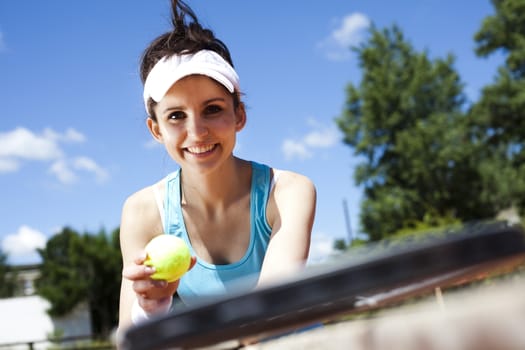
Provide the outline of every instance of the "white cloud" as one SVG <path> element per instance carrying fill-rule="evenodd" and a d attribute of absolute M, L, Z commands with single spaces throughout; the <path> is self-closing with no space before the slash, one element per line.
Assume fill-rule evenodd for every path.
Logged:
<path fill-rule="evenodd" d="M 62 159 L 56 161 L 50 166 L 49 171 L 51 174 L 55 175 L 60 182 L 64 184 L 74 184 L 77 180 L 77 176 L 68 164 L 66 160 Z"/>
<path fill-rule="evenodd" d="M 62 156 L 62 152 L 54 140 L 44 135 L 37 135 L 24 128 L 17 128 L 12 131 L 4 133 L 0 133 L 0 159 L 11 158 L 17 158 L 29 160 L 50 160 L 58 158 Z"/>
<path fill-rule="evenodd" d="M 71 159 L 67 157 L 60 143 L 81 143 L 86 141 L 86 137 L 81 133 L 73 128 L 69 128 L 63 133 L 58 132 L 50 128 L 46 128 L 43 132 L 39 134 L 22 127 L 19 127 L 11 131 L 0 133 L 0 173 L 14 172 L 19 170 L 23 162 L 32 161 L 50 162 L 49 173 L 54 175 L 58 181 L 64 184 L 70 184 L 75 183 L 78 179 L 77 171 L 84 171 L 94 175 L 97 182 L 103 182 L 109 178 L 109 173 L 92 159 L 84 156 L 76 157 Z"/>
<path fill-rule="evenodd" d="M 283 142 L 282 149 L 286 159 L 291 159 L 296 158 L 303 159 L 312 158 L 312 153 L 308 151 L 307 147 L 302 142 L 288 139 Z"/>
<path fill-rule="evenodd" d="M 93 160 L 87 157 L 78 157 L 74 159 L 73 164 L 74 168 L 79 170 L 83 170 L 94 174 L 99 182 L 103 182 L 109 178 L 108 172 L 100 166 Z"/>
<path fill-rule="evenodd" d="M 109 173 L 92 159 L 87 157 L 77 157 L 71 160 L 61 159 L 54 162 L 49 168 L 49 172 L 56 176 L 59 181 L 64 184 L 72 184 L 77 182 L 79 178 L 78 171 L 82 171 L 93 174 L 98 182 L 105 182 L 109 177 Z"/>
<path fill-rule="evenodd" d="M 86 141 L 86 137 L 82 134 L 76 130 L 72 128 L 68 128 L 65 133 L 61 134 L 49 128 L 46 128 L 43 133 L 46 138 L 50 140 L 57 141 L 72 142 L 81 143 Z"/>
<path fill-rule="evenodd" d="M 345 60 L 350 57 L 350 47 L 358 44 L 363 40 L 365 31 L 370 25 L 370 20 L 366 15 L 359 13 L 353 13 L 344 17 L 342 20 L 338 21 L 338 26 L 324 39 L 316 45 L 323 52 L 328 59 L 336 61 Z"/>
<path fill-rule="evenodd" d="M 45 235 L 39 231 L 24 225 L 19 228 L 17 232 L 7 235 L 2 242 L 2 250 L 8 254 L 9 258 L 30 257 L 30 256 L 37 257 L 36 249 L 45 247 L 47 239 Z"/>
<path fill-rule="evenodd" d="M 337 43 L 342 47 L 346 47 L 357 44 L 361 39 L 361 34 L 364 29 L 368 28 L 370 22 L 368 18 L 364 15 L 360 13 L 355 13 L 348 15 L 344 18 L 340 27 L 333 31 L 332 36 Z"/>
<path fill-rule="evenodd" d="M 338 130 L 334 127 L 331 127 L 313 131 L 304 136 L 303 140 L 306 145 L 313 148 L 328 148 L 333 146 L 340 141 L 340 136 Z"/>
<path fill-rule="evenodd" d="M 298 139 L 286 139 L 282 145 L 282 151 L 286 159 L 290 160 L 295 158 L 304 160 L 310 158 L 314 155 L 314 150 L 320 148 L 329 148 L 339 143 L 341 138 L 339 132 L 334 125 L 326 126 L 316 122 L 310 119 L 309 123 L 314 129 Z"/>

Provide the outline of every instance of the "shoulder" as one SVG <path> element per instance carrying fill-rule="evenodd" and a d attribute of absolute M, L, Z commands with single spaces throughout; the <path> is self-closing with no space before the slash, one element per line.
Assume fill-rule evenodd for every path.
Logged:
<path fill-rule="evenodd" d="M 273 225 L 286 218 L 294 218 L 293 221 L 298 220 L 309 221 L 314 214 L 316 205 L 316 189 L 314 183 L 307 177 L 301 174 L 291 171 L 286 170 L 272 169 L 274 186 L 271 192 L 268 208 L 269 221 Z"/>
<path fill-rule="evenodd" d="M 124 202 L 123 207 L 123 212 L 134 212 L 148 210 L 154 203 L 153 187 L 157 184 L 150 186 L 146 187 L 128 196 Z"/>
<path fill-rule="evenodd" d="M 121 241 L 136 242 L 141 245 L 162 232 L 162 225 L 160 217 L 160 213 L 156 202 L 153 190 L 153 186 L 163 186 L 163 181 L 150 186 L 146 187 L 130 195 L 124 202 L 122 210 L 121 225 L 120 231 L 121 233 Z"/>
<path fill-rule="evenodd" d="M 305 194 L 315 194 L 316 191 L 315 186 L 311 179 L 304 175 L 291 171 L 272 168 L 273 180 L 275 184 L 274 192 L 277 194 L 288 193 L 305 192 Z"/>
<path fill-rule="evenodd" d="M 163 194 L 165 190 L 166 178 L 164 178 L 153 184 L 149 186 L 143 188 L 128 196 L 124 202 L 123 207 L 123 211 L 143 211 L 156 210 L 156 204 L 155 199 L 154 188 L 159 191 L 160 194 Z"/>
<path fill-rule="evenodd" d="M 316 191 L 314 183 L 306 176 L 293 171 L 275 168 L 263 163 L 258 163 L 254 161 L 250 161 L 252 168 L 268 171 L 270 172 L 269 180 L 271 183 L 271 187 L 270 200 L 273 200 L 277 196 L 284 194 L 285 196 L 292 195 L 295 193 L 303 193 L 306 195 L 310 195 L 315 197 Z"/>
<path fill-rule="evenodd" d="M 310 178 L 301 174 L 291 171 L 274 169 L 273 172 L 275 184 L 270 197 L 267 208 L 267 216 L 268 222 L 272 229 L 270 240 L 273 240 L 272 258 L 268 258 L 274 263 L 267 263 L 276 268 L 283 259 L 294 263 L 305 261 L 308 255 L 310 236 L 315 216 L 316 206 L 316 189 L 314 184 Z"/>

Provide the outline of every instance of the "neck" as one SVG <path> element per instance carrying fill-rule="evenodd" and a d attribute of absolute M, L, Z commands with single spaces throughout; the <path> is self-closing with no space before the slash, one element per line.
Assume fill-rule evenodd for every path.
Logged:
<path fill-rule="evenodd" d="M 192 172 L 184 169 L 181 172 L 181 180 L 182 202 L 183 206 L 191 201 L 191 206 L 197 206 L 206 210 L 210 210 L 222 207 L 226 207 L 246 194 L 246 188 L 249 191 L 251 184 L 251 166 L 249 162 L 234 157 L 233 159 L 214 171 L 207 173 Z"/>

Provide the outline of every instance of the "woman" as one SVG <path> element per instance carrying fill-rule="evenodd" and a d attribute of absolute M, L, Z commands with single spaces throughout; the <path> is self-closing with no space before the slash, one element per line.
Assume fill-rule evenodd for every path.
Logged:
<path fill-rule="evenodd" d="M 154 139 L 161 143 L 180 169 L 162 180 L 131 195 L 123 206 L 120 237 L 124 268 L 121 292 L 119 329 L 170 309 L 173 295 L 177 294 L 185 305 L 234 290 L 242 279 L 244 288 L 251 288 L 288 275 L 304 265 L 308 255 L 316 201 L 315 187 L 309 179 L 296 173 L 271 168 L 265 165 L 241 159 L 233 155 L 237 132 L 243 129 L 247 119 L 238 79 L 227 47 L 210 30 L 202 28 L 192 10 L 181 1 L 172 0 L 173 31 L 158 36 L 145 51 L 141 63 L 141 77 L 144 84 L 144 103 L 148 114 L 147 126 Z M 193 256 L 190 269 L 180 280 L 170 283 L 150 279 L 155 270 L 143 264 L 145 259 L 144 247 L 154 237 L 161 234 L 174 234 L 184 239 L 189 246 Z"/>

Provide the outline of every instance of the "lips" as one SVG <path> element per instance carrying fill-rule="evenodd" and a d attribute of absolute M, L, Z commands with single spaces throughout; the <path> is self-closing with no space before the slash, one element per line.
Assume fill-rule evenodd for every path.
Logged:
<path fill-rule="evenodd" d="M 213 144 L 209 145 L 195 146 L 186 148 L 187 151 L 193 154 L 203 154 L 212 151 L 216 146 L 216 144 Z"/>

